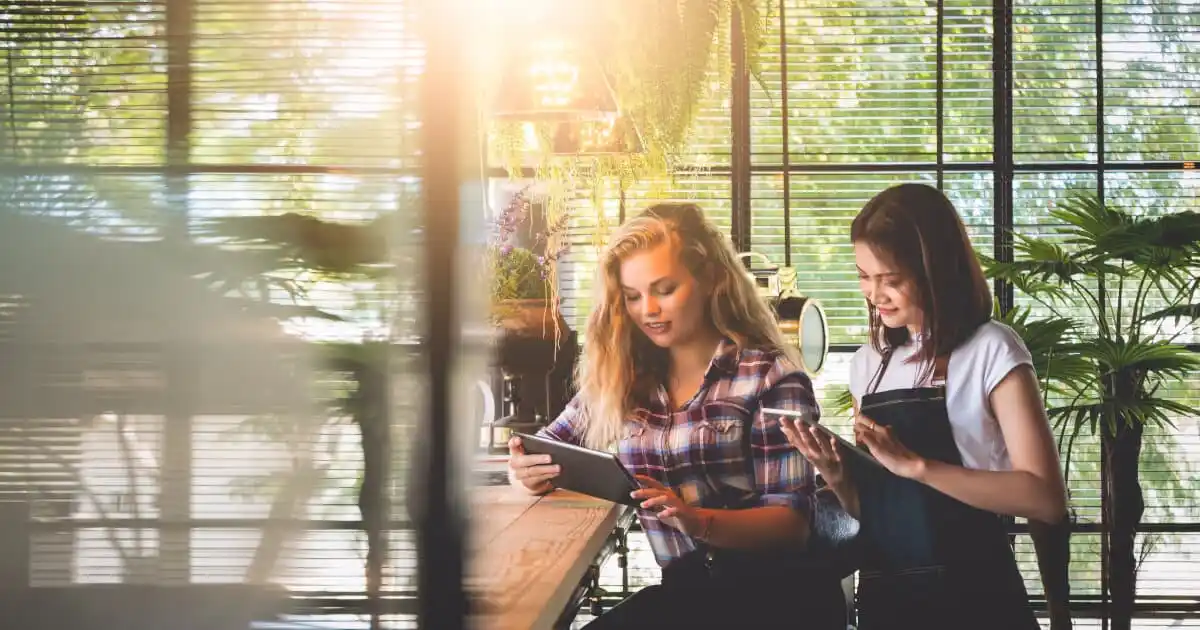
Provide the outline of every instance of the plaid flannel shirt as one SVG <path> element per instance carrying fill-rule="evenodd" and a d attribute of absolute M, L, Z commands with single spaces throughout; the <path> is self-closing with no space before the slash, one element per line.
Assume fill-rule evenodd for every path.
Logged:
<path fill-rule="evenodd" d="M 699 392 L 688 403 L 672 413 L 667 392 L 661 385 L 652 400 L 639 401 L 632 416 L 625 423 L 624 436 L 616 450 L 621 461 L 632 473 L 652 477 L 675 491 L 687 504 L 705 508 L 736 509 L 772 505 L 787 505 L 809 516 L 815 485 L 812 466 L 787 441 L 776 418 L 763 416 L 759 408 L 768 407 L 802 411 L 817 419 L 819 414 L 810 379 L 783 356 L 754 349 L 739 350 L 727 339 L 718 346 Z M 660 567 L 696 548 L 698 542 L 659 520 L 652 511 L 638 509 L 638 516 Z M 539 431 L 539 435 L 579 445 L 586 420 L 577 395 L 553 423 Z M 750 462 L 745 457 L 744 431 L 749 430 Z"/>

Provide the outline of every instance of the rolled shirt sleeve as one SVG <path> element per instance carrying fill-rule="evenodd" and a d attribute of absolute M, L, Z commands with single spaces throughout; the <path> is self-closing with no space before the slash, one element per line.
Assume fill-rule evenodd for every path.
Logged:
<path fill-rule="evenodd" d="M 820 416 L 819 407 L 814 395 L 811 381 L 807 375 L 799 371 L 786 371 L 783 363 L 777 363 L 770 384 L 760 397 L 751 438 L 751 450 L 761 505 L 784 505 L 795 509 L 807 518 L 811 516 L 816 488 L 814 471 L 811 465 L 787 440 L 782 430 L 778 416 L 763 413 L 762 408 L 773 408 L 799 412 L 816 422 Z"/>
<path fill-rule="evenodd" d="M 576 394 L 568 403 L 554 421 L 537 432 L 537 436 L 577 445 L 582 443 L 585 427 L 585 416 L 580 395 Z"/>

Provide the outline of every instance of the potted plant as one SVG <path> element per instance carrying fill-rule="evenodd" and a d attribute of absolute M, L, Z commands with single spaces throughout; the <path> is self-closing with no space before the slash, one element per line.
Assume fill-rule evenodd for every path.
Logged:
<path fill-rule="evenodd" d="M 554 220 L 542 230 L 535 231 L 534 205 L 527 188 L 516 193 L 501 212 L 496 222 L 493 237 L 486 251 L 487 270 L 490 274 L 490 288 L 493 323 L 511 335 L 557 339 L 567 327 L 561 312 L 556 287 L 556 263 L 566 252 L 566 216 Z"/>
<path fill-rule="evenodd" d="M 1133 612 L 1139 561 L 1135 538 L 1145 507 L 1139 472 L 1144 432 L 1148 426 L 1170 425 L 1172 416 L 1196 415 L 1195 408 L 1167 398 L 1162 386 L 1200 369 L 1200 357 L 1183 345 L 1173 343 L 1200 321 L 1200 304 L 1195 303 L 1200 282 L 1193 273 L 1200 264 L 1200 213 L 1189 211 L 1157 216 L 1139 215 L 1087 194 L 1070 197 L 1050 214 L 1063 227 L 1048 239 L 1015 234 L 1016 261 L 983 260 L 989 276 L 1005 280 L 1034 300 L 1071 336 L 1059 346 L 1059 356 L 1072 358 L 1067 378 L 1057 378 L 1061 403 L 1049 408 L 1050 418 L 1072 437 L 1085 430 L 1099 435 L 1101 455 L 1102 532 L 1105 537 L 1113 629 L 1128 630 Z M 1081 306 L 1087 317 L 1078 321 Z"/>

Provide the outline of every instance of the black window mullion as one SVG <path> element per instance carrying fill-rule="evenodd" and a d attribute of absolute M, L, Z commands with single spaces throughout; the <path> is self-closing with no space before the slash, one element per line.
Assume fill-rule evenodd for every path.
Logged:
<path fill-rule="evenodd" d="M 1105 163 L 1106 159 L 1105 128 L 1104 73 L 1103 26 L 1104 21 L 1103 8 L 1103 0 L 1095 0 L 1096 94 L 1096 105 L 1097 179 L 1097 193 L 1099 200 L 1103 203 L 1105 196 Z"/>
<path fill-rule="evenodd" d="M 733 9 L 731 22 L 730 53 L 732 65 L 731 123 L 731 134 L 732 152 L 731 156 L 732 198 L 731 234 L 733 242 L 738 251 L 745 252 L 751 249 L 750 227 L 751 165 L 750 128 L 750 80 L 745 48 L 745 42 L 740 11 Z"/>
<path fill-rule="evenodd" d="M 993 165 L 994 179 L 993 256 L 1000 261 L 1011 261 L 1013 257 L 1013 242 L 1011 232 L 1013 225 L 1013 188 L 1014 182 L 1012 94 L 1013 78 L 1013 49 L 1012 42 L 1013 0 L 993 0 L 993 116 L 994 144 Z M 996 279 L 994 290 L 1002 312 L 1008 312 L 1014 306 L 1014 293 L 1012 285 Z"/>
<path fill-rule="evenodd" d="M 779 36 L 781 79 L 780 99 L 782 113 L 781 122 L 782 164 L 784 173 L 782 179 L 782 200 L 784 232 L 783 236 L 784 248 L 784 265 L 790 267 L 792 263 L 791 242 L 790 200 L 791 193 L 790 186 L 790 152 L 788 64 L 786 5 L 786 0 L 779 0 L 779 11 L 780 37 Z"/>
<path fill-rule="evenodd" d="M 1103 0 L 1095 0 L 1096 126 L 1096 195 L 1101 204 L 1105 202 L 1105 161 L 1106 160 L 1104 103 Z M 1102 630 L 1108 630 L 1110 623 L 1110 545 L 1108 515 L 1110 498 L 1107 493 L 1101 491 L 1100 579 L 1100 613 Z M 1106 301 L 1104 284 L 1102 280 L 1098 287 L 1099 315 L 1103 320 Z M 1100 488 L 1107 487 L 1108 464 L 1103 457 L 1099 468 Z"/>
<path fill-rule="evenodd" d="M 936 84 L 935 92 L 936 104 L 936 163 L 937 167 L 936 174 L 938 190 L 943 189 L 944 183 L 944 106 L 945 92 L 944 57 L 944 30 L 945 8 L 944 0 L 937 0 L 936 13 Z"/>
<path fill-rule="evenodd" d="M 172 0 L 166 3 L 167 69 L 166 187 L 168 212 L 162 224 L 163 239 L 173 251 L 187 247 L 189 178 L 181 169 L 190 163 L 190 140 L 192 129 L 192 58 L 195 21 L 195 0 Z M 169 392 L 162 436 L 161 482 L 159 492 L 161 516 L 165 521 L 192 517 L 192 479 L 194 472 L 193 418 L 195 414 L 194 391 L 197 379 L 196 352 L 187 341 L 194 331 L 176 330 L 165 352 L 166 380 Z M 183 576 L 182 581 L 187 584 L 192 560 L 191 531 L 159 529 L 160 548 L 171 555 L 165 560 L 171 564 L 170 576 Z"/>

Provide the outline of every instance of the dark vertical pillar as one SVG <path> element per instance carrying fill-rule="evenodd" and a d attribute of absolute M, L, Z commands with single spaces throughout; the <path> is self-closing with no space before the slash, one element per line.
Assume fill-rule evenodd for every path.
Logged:
<path fill-rule="evenodd" d="M 994 35 L 993 58 L 994 196 L 994 257 L 1001 261 L 1011 261 L 1013 257 L 1013 241 L 1011 233 L 1014 221 L 1013 206 L 1013 128 L 1012 105 L 1013 72 L 1012 23 L 1012 0 L 993 0 L 993 25 Z M 1002 311 L 1006 312 L 1014 306 L 1013 286 L 997 280 L 994 289 Z"/>
<path fill-rule="evenodd" d="M 188 205 L 189 187 L 187 168 L 190 158 L 190 137 L 192 130 L 192 54 L 195 14 L 195 0 L 170 0 L 166 5 L 167 29 L 167 192 L 169 215 L 163 221 L 165 257 L 181 255 L 188 240 Z M 160 518 L 166 521 L 185 521 L 191 518 L 192 497 L 193 447 L 192 439 L 198 350 L 191 341 L 197 335 L 195 330 L 173 330 L 173 337 L 164 348 L 162 356 L 166 371 L 167 405 L 164 414 L 161 481 L 158 501 Z M 191 532 L 185 528 L 164 528 L 159 531 L 159 558 L 164 577 L 183 584 L 190 580 Z"/>
<path fill-rule="evenodd" d="M 782 199 L 784 231 L 784 266 L 791 267 L 791 259 L 790 182 L 791 175 L 790 168 L 790 131 L 789 126 L 790 118 L 787 33 L 786 8 L 786 0 L 779 0 L 779 18 L 780 38 L 779 36 L 781 86 L 780 91 L 782 136 L 781 153 L 783 171 L 782 192 Z"/>
<path fill-rule="evenodd" d="M 936 161 L 936 182 L 939 189 L 944 187 L 944 104 L 945 100 L 944 43 L 944 23 L 945 11 L 944 0 L 937 0 L 936 7 L 936 34 L 935 77 L 936 85 L 935 89 Z"/>
<path fill-rule="evenodd" d="M 733 243 L 738 251 L 749 251 L 751 247 L 750 171 L 751 164 L 749 94 L 750 88 L 750 79 L 745 47 L 745 41 L 740 12 L 735 7 L 732 13 L 730 42 L 732 63 L 731 138 L 732 201 L 731 234 Z"/>
<path fill-rule="evenodd" d="M 418 572 L 418 626 L 423 629 L 461 630 L 466 627 L 466 599 L 463 586 L 466 515 L 458 491 L 463 485 L 454 454 L 458 439 L 453 431 L 451 398 L 455 360 L 461 348 L 460 314 L 457 302 L 464 158 L 462 148 L 471 144 L 462 140 L 468 121 L 460 104 L 472 101 L 463 84 L 469 74 L 460 28 L 461 16 L 467 14 L 461 0 L 428 0 L 422 4 L 421 18 L 426 49 L 426 62 L 421 91 L 423 201 L 426 351 L 427 362 L 427 416 L 420 433 L 427 442 L 427 453 L 418 454 L 415 501 Z"/>

